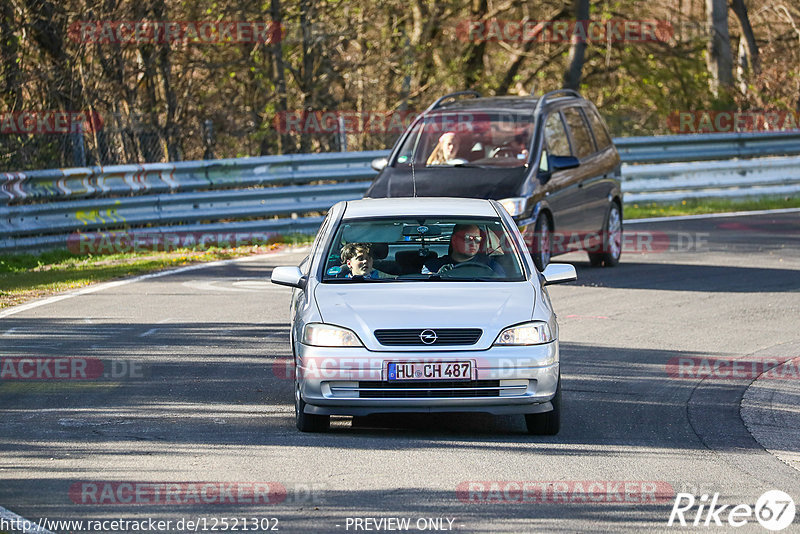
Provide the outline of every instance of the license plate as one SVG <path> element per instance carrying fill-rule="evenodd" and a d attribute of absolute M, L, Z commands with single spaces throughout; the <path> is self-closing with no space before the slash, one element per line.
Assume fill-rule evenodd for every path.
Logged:
<path fill-rule="evenodd" d="M 473 367 L 472 362 L 436 362 L 432 363 L 418 362 L 389 362 L 387 365 L 387 376 L 389 381 L 412 380 L 424 381 L 441 380 L 445 381 L 460 380 L 472 380 Z"/>

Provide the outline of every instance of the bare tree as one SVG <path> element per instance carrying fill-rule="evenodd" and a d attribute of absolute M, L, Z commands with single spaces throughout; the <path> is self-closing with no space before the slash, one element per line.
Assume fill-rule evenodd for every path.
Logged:
<path fill-rule="evenodd" d="M 707 26 L 709 34 L 707 64 L 711 78 L 710 83 L 712 92 L 719 97 L 721 88 L 726 91 L 733 87 L 733 63 L 728 25 L 728 8 L 726 0 L 706 0 L 706 6 Z"/>
<path fill-rule="evenodd" d="M 572 42 L 569 53 L 569 66 L 564 75 L 564 88 L 579 90 L 584 62 L 586 47 L 586 41 L 573 36 Z M 574 0 L 574 6 L 577 24 L 584 24 L 588 21 L 590 8 L 589 0 Z"/>
<path fill-rule="evenodd" d="M 743 35 L 747 48 L 748 53 L 749 65 L 755 75 L 760 72 L 760 66 L 759 49 L 749 17 L 747 8 L 743 0 L 731 0 L 731 7 L 735 14 L 741 26 Z"/>

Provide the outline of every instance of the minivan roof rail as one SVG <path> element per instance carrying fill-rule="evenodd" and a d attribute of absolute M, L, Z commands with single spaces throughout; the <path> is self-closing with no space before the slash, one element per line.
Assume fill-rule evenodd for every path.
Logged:
<path fill-rule="evenodd" d="M 468 90 L 464 91 L 454 92 L 443 96 L 439 98 L 430 105 L 425 111 L 426 112 L 430 111 L 439 107 L 445 100 L 450 99 L 454 99 L 459 97 L 469 95 L 480 99 L 481 95 L 479 92 L 472 90 Z"/>
<path fill-rule="evenodd" d="M 583 98 L 578 91 L 571 89 L 558 89 L 546 93 L 540 97 L 535 107 L 534 114 L 539 113 L 546 103 L 548 98 L 551 98 L 557 96 L 572 96 L 578 98 Z"/>

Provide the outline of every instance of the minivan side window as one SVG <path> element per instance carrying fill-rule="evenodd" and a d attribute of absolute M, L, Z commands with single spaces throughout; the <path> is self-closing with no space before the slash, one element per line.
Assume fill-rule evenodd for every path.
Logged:
<path fill-rule="evenodd" d="M 589 118 L 596 142 L 599 150 L 603 150 L 612 144 L 612 142 L 599 114 L 596 110 L 590 108 L 585 110 Z"/>
<path fill-rule="evenodd" d="M 569 156 L 573 155 L 570 146 L 564 125 L 559 113 L 557 111 L 550 114 L 546 119 L 544 127 L 545 142 L 546 148 L 551 155 L 558 156 Z"/>
<path fill-rule="evenodd" d="M 575 145 L 576 156 L 581 159 L 595 152 L 595 148 L 593 140 L 585 120 L 580 112 L 577 108 L 572 107 L 563 110 L 564 116 L 572 134 Z"/>

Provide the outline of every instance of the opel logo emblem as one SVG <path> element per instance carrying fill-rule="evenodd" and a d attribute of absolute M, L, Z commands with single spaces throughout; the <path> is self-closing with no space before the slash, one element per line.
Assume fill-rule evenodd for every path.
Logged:
<path fill-rule="evenodd" d="M 422 343 L 429 345 L 435 343 L 438 338 L 437 334 L 433 330 L 427 329 L 422 331 L 419 335 L 420 339 L 421 339 Z"/>

